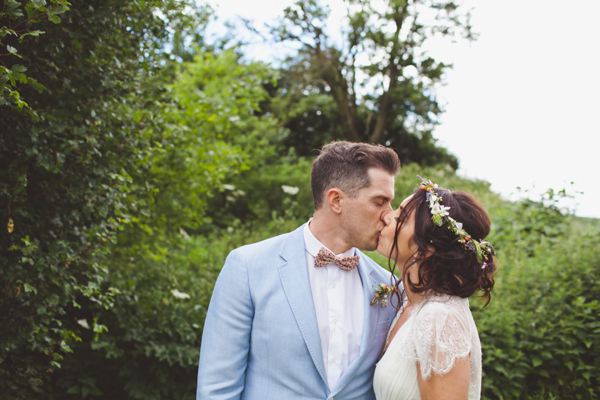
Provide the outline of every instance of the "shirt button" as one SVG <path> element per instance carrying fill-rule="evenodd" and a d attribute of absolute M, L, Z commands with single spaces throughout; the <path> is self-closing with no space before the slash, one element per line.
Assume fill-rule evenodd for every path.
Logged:
<path fill-rule="evenodd" d="M 333 363 L 337 363 L 335 362 L 337 361 L 335 357 L 333 357 L 332 360 Z"/>
<path fill-rule="evenodd" d="M 331 286 L 331 288 L 335 288 L 336 284 L 335 286 L 335 283 L 332 283 Z"/>
<path fill-rule="evenodd" d="M 335 318 L 333 319 L 332 320 L 332 324 L 334 324 L 334 325 L 339 321 Z"/>

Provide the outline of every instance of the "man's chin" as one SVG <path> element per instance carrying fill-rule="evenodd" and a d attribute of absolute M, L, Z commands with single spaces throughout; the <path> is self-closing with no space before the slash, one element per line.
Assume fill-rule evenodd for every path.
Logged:
<path fill-rule="evenodd" d="M 360 246 L 354 246 L 356 247 L 362 251 L 373 251 L 377 250 L 378 246 L 378 240 L 377 240 L 373 243 L 364 243 Z"/>

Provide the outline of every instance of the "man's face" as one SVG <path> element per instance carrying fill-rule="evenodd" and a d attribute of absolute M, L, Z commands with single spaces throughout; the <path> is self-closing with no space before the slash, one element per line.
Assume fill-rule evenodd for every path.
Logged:
<path fill-rule="evenodd" d="M 383 215 L 392 210 L 390 203 L 394 197 L 394 176 L 384 170 L 377 168 L 368 169 L 371 185 L 368 187 L 360 189 L 356 197 L 345 196 L 342 202 L 341 224 L 344 230 L 346 242 L 351 246 L 356 247 L 362 250 L 374 250 L 377 248 L 380 231 L 384 228 Z"/>

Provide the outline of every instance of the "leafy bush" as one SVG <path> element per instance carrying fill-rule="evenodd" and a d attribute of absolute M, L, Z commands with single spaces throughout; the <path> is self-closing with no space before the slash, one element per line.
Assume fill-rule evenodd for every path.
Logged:
<path fill-rule="evenodd" d="M 155 66 L 163 60 L 164 47 L 169 35 L 169 20 L 161 17 L 158 11 L 170 16 L 181 29 L 196 19 L 183 2 L 90 0 L 85 2 L 8 0 L 0 5 L 0 43 L 19 51 L 1 55 L 0 80 L 0 220 L 3 226 L 0 237 L 0 394 L 12 399 L 39 397 L 46 389 L 52 376 L 81 337 L 77 321 L 81 313 L 110 306 L 116 290 L 103 283 L 108 269 L 100 261 L 121 228 L 136 210 L 131 194 L 152 192 L 147 185 L 136 185 L 131 177 L 146 174 L 149 159 L 156 149 L 162 119 L 154 115 L 162 98 L 153 91 Z M 90 318 L 88 324 L 97 334 L 105 329 L 96 318 Z M 38 31 L 34 35 L 24 34 L 33 24 Z"/>
<path fill-rule="evenodd" d="M 165 123 L 164 139 L 145 173 L 134 175 L 131 180 L 139 186 L 148 185 L 153 191 L 128 196 L 138 209 L 103 262 L 110 268 L 104 285 L 116 288 L 120 292 L 111 311 L 91 306 L 77 316 L 78 321 L 102 321 L 109 333 L 96 335 L 84 326 L 75 326 L 75 330 L 85 340 L 74 347 L 79 357 L 66 359 L 63 368 L 54 375 L 51 391 L 56 398 L 85 396 L 89 394 L 111 398 L 161 399 L 166 398 L 192 398 L 195 391 L 196 374 L 202 326 L 214 283 L 233 240 L 240 245 L 245 243 L 247 237 L 256 238 L 256 228 L 265 237 L 273 234 L 273 227 L 287 222 L 278 218 L 247 225 L 245 229 L 235 229 L 235 225 L 225 225 L 229 230 L 202 236 L 192 234 L 208 222 L 224 214 L 217 204 L 214 214 L 205 204 L 217 191 L 240 193 L 226 181 L 259 164 L 275 151 L 267 138 L 276 125 L 274 119 L 255 113 L 259 102 L 265 95 L 262 85 L 273 71 L 259 63 L 241 64 L 232 51 L 217 55 L 200 53 L 190 62 L 183 64 L 174 82 L 167 87 L 172 102 L 161 107 Z M 251 151 L 241 151 L 250 141 L 262 144 Z M 265 223 L 269 233 L 259 230 Z"/>
<path fill-rule="evenodd" d="M 571 218 L 557 210 L 555 192 L 548 192 L 543 201 L 525 200 L 495 212 L 495 229 L 491 239 L 499 248 L 500 268 L 498 272 L 492 303 L 483 310 L 476 306 L 474 313 L 482 341 L 484 374 L 483 385 L 483 398 L 515 399 L 545 396 L 574 399 L 593 399 L 599 395 L 600 346 L 597 339 L 600 332 L 600 323 L 597 317 L 599 308 L 600 286 L 598 275 L 600 264 L 600 232 L 574 232 L 570 226 Z"/>
<path fill-rule="evenodd" d="M 88 321 L 100 318 L 109 331 L 94 338 L 93 332 L 80 326 L 76 333 L 87 339 L 73 347 L 78 357 L 66 357 L 63 368 L 54 374 L 53 393 L 58 398 L 80 398 L 90 394 L 104 398 L 157 399 L 194 399 L 199 351 L 203 324 L 215 281 L 228 253 L 234 248 L 292 230 L 303 222 L 278 217 L 268 222 L 229 231 L 223 231 L 210 237 L 188 236 L 184 231 L 175 237 L 166 238 L 145 249 L 142 256 L 131 257 L 122 253 L 114 263 L 120 267 L 112 269 L 108 281 L 122 292 L 111 309 L 79 317 Z"/>
<path fill-rule="evenodd" d="M 293 155 L 275 160 L 272 164 L 268 164 L 244 172 L 230 180 L 228 185 L 222 187 L 221 191 L 215 194 L 209 203 L 208 210 L 212 218 L 212 223 L 205 226 L 202 232 L 210 232 L 222 229 L 243 227 L 257 223 L 261 224 L 277 218 L 308 220 L 314 211 L 312 192 L 310 186 L 310 179 L 311 161 L 302 158 L 297 159 Z"/>

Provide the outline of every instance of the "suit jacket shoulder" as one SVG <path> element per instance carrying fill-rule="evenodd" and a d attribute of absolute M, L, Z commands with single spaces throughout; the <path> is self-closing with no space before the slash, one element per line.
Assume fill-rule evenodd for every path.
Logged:
<path fill-rule="evenodd" d="M 235 255 L 242 256 L 247 262 L 249 266 L 269 264 L 282 259 L 282 254 L 285 248 L 291 245 L 297 249 L 304 248 L 303 231 L 304 224 L 293 231 L 292 231 L 257 242 L 245 245 L 237 248 L 231 251 L 228 257 Z"/>

